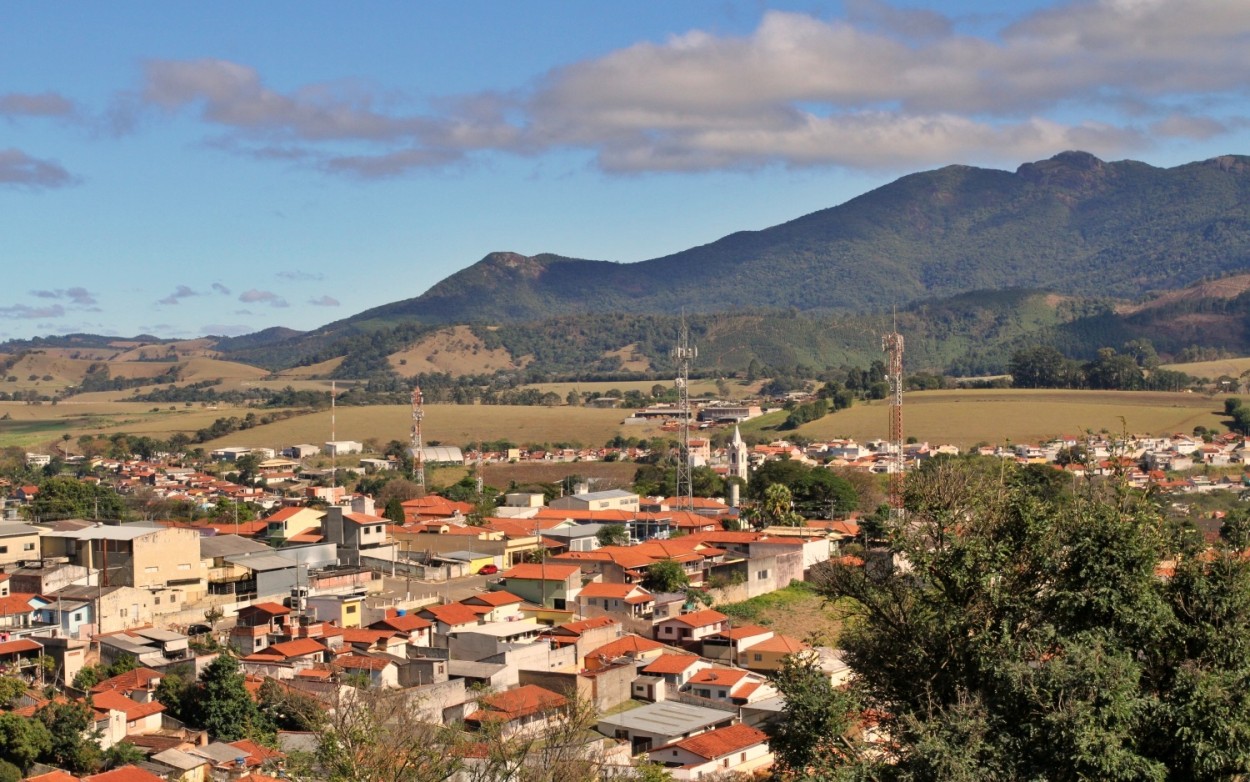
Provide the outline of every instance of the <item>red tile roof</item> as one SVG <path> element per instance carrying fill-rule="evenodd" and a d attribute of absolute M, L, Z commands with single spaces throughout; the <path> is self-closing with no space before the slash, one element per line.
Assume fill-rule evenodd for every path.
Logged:
<path fill-rule="evenodd" d="M 0 643 L 0 655 L 17 654 L 29 652 L 36 652 L 42 649 L 42 645 L 30 639 L 19 639 L 7 642 Z"/>
<path fill-rule="evenodd" d="M 678 622 L 694 628 L 706 627 L 728 620 L 727 616 L 719 612 L 712 609 L 704 609 L 699 611 L 683 614 L 664 621 L 669 622 Z"/>
<path fill-rule="evenodd" d="M 810 647 L 806 644 L 789 636 L 781 635 L 775 636 L 748 647 L 746 651 L 753 652 L 772 652 L 784 654 L 794 654 Z"/>
<path fill-rule="evenodd" d="M 489 612 L 489 608 L 468 606 L 461 603 L 452 603 L 440 605 L 428 606 L 421 609 L 421 613 L 431 616 L 443 623 L 449 625 L 472 624 L 480 623 L 481 615 Z"/>
<path fill-rule="evenodd" d="M 240 612 L 251 610 L 276 616 L 280 616 L 290 614 L 290 609 L 278 603 L 272 602 L 259 602 L 243 608 Z"/>
<path fill-rule="evenodd" d="M 623 656 L 632 656 L 636 654 L 664 648 L 663 644 L 640 636 L 631 634 L 611 642 L 591 652 L 587 656 L 600 657 L 610 659 Z"/>
<path fill-rule="evenodd" d="M 79 778 L 72 775 L 62 770 L 58 769 L 50 772 L 30 777 L 26 777 L 24 782 L 79 782 Z"/>
<path fill-rule="evenodd" d="M 133 721 L 165 711 L 165 706 L 158 702 L 139 703 L 115 691 L 110 690 L 92 694 L 92 705 L 98 709 L 106 709 L 123 712 L 126 716 L 127 721 Z"/>
<path fill-rule="evenodd" d="M 732 687 L 749 675 L 749 671 L 733 668 L 709 668 L 699 672 L 691 678 L 689 684 L 711 684 L 722 686 Z"/>
<path fill-rule="evenodd" d="M 573 565 L 528 563 L 515 566 L 502 574 L 503 579 L 565 581 L 575 574 L 581 573 L 580 567 Z"/>
<path fill-rule="evenodd" d="M 392 661 L 380 658 L 357 655 L 345 655 L 336 659 L 333 664 L 341 668 L 352 670 L 382 670 L 393 663 Z"/>
<path fill-rule="evenodd" d="M 610 617 L 602 616 L 593 618 L 566 623 L 556 626 L 553 630 L 553 634 L 566 635 L 575 635 L 579 636 L 589 630 L 598 628 L 609 627 L 620 623 Z"/>
<path fill-rule="evenodd" d="M 303 638 L 286 642 L 275 644 L 246 657 L 245 660 L 262 659 L 275 657 L 292 658 L 326 651 L 326 647 L 317 640 L 309 638 Z"/>
<path fill-rule="evenodd" d="M 536 685 L 524 685 L 482 697 L 478 702 L 484 708 L 466 717 L 469 721 L 500 720 L 510 721 L 564 706 L 568 702 L 564 696 Z"/>
<path fill-rule="evenodd" d="M 82 782 L 164 782 L 163 778 L 132 765 L 126 765 L 110 771 L 85 777 Z"/>
<path fill-rule="evenodd" d="M 734 725 L 718 729 L 677 742 L 673 745 L 705 759 L 712 760 L 721 758 L 767 741 L 767 733 L 746 725 Z"/>
<path fill-rule="evenodd" d="M 642 593 L 649 599 L 649 593 L 637 584 L 626 584 L 593 582 L 584 586 L 578 597 L 587 598 L 607 598 L 624 600 L 637 591 Z"/>
<path fill-rule="evenodd" d="M 392 629 L 403 633 L 407 633 L 431 627 L 433 623 L 415 614 L 407 614 L 403 616 L 389 617 L 374 623 L 370 627 L 376 629 Z"/>
<path fill-rule="evenodd" d="M 137 690 L 148 690 L 161 680 L 164 675 L 154 670 L 143 668 L 137 668 L 97 683 L 90 691 L 94 693 L 108 691 L 116 691 L 127 692 Z"/>
<path fill-rule="evenodd" d="M 470 604 L 474 601 L 490 606 L 495 607 L 523 603 L 523 599 L 507 591 L 491 591 L 473 595 L 461 601 L 466 604 Z"/>
<path fill-rule="evenodd" d="M 645 673 L 654 674 L 680 674 L 699 661 L 699 657 L 695 655 L 671 654 L 664 654 L 642 669 Z"/>

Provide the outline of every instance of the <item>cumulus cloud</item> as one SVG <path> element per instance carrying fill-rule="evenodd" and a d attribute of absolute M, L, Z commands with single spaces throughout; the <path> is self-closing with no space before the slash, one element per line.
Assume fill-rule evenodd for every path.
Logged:
<path fill-rule="evenodd" d="M 249 304 L 254 303 L 260 303 L 267 304 L 276 308 L 283 308 L 289 306 L 286 300 L 274 292 L 255 289 L 251 289 L 242 293 L 238 298 L 240 302 Z"/>
<path fill-rule="evenodd" d="M 34 290 L 30 293 L 38 298 L 51 299 L 62 299 L 70 301 L 74 305 L 81 308 L 91 308 L 97 304 L 96 297 L 83 287 L 72 287 L 66 289 Z"/>
<path fill-rule="evenodd" d="M 285 280 L 298 282 L 311 281 L 322 281 L 324 278 L 324 274 L 311 272 L 303 270 L 284 270 L 276 273 L 276 276 Z"/>
<path fill-rule="evenodd" d="M 903 167 L 956 160 L 1019 160 L 1078 146 L 1101 155 L 1132 151 L 1168 138 L 1211 138 L 1240 125 L 1235 106 L 1248 91 L 1243 75 L 1250 69 L 1250 5 L 1219 0 L 1096 0 L 1066 3 L 1027 13 L 986 33 L 961 33 L 960 22 L 932 11 L 899 8 L 883 0 L 847 0 L 845 19 L 825 19 L 794 12 L 768 11 L 750 34 L 730 36 L 695 30 L 658 42 L 644 42 L 554 69 L 517 93 L 452 96 L 415 112 L 368 85 L 352 83 L 311 84 L 285 92 L 269 86 L 251 66 L 222 60 L 154 60 L 146 64 L 140 100 L 167 112 L 192 112 L 224 134 L 216 140 L 221 148 L 265 158 L 278 158 L 343 176 L 380 178 L 462 163 L 483 152 L 533 155 L 556 149 L 587 150 L 603 170 L 622 173 L 786 166 Z"/>
<path fill-rule="evenodd" d="M 75 113 L 74 103 L 62 96 L 54 93 L 46 92 L 37 94 L 11 93 L 0 95 L 0 117 L 16 118 L 21 117 L 69 117 Z"/>
<path fill-rule="evenodd" d="M 164 298 L 161 299 L 156 303 L 164 305 L 176 305 L 183 299 L 201 295 L 193 289 L 186 285 L 178 285 L 174 292 Z"/>
<path fill-rule="evenodd" d="M 15 148 L 0 149 L 0 186 L 8 186 L 33 189 L 65 187 L 77 183 L 77 178 L 55 161 L 35 158 Z"/>
<path fill-rule="evenodd" d="M 66 313 L 65 308 L 59 304 L 36 307 L 20 304 L 0 308 L 0 317 L 15 319 L 44 319 L 64 317 Z"/>
<path fill-rule="evenodd" d="M 340 306 L 340 302 L 336 299 L 328 295 L 322 295 L 324 296 L 308 300 L 309 305 L 324 307 L 336 307 Z"/>

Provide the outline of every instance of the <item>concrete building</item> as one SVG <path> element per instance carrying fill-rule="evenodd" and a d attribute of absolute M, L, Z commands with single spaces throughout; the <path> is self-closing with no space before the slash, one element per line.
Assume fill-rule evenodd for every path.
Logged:
<path fill-rule="evenodd" d="M 631 754 L 635 755 L 722 727 L 726 727 L 735 723 L 735 712 L 672 701 L 666 701 L 646 705 L 602 718 L 597 725 L 597 730 L 606 736 L 630 742 Z"/>
<path fill-rule="evenodd" d="M 331 441 L 324 443 L 324 453 L 328 456 L 334 457 L 344 455 L 361 453 L 363 450 L 363 444 L 356 441 Z"/>
<path fill-rule="evenodd" d="M 553 500 L 548 505 L 552 508 L 566 510 L 621 510 L 635 513 L 639 511 L 639 495 L 623 490 L 608 490 L 595 492 L 586 492 L 570 495 Z"/>
<path fill-rule="evenodd" d="M 40 535 L 41 529 L 25 523 L 5 522 L 0 522 L 0 569 L 27 562 L 37 561 L 41 558 Z"/>
<path fill-rule="evenodd" d="M 85 529 L 47 532 L 42 539 L 45 556 L 62 557 L 89 570 L 100 571 L 100 581 L 103 586 L 129 586 L 148 590 L 176 588 L 183 592 L 185 601 L 197 601 L 206 594 L 207 568 L 200 558 L 200 533 L 193 529 L 158 527 L 138 524 L 112 525 L 95 524 Z"/>

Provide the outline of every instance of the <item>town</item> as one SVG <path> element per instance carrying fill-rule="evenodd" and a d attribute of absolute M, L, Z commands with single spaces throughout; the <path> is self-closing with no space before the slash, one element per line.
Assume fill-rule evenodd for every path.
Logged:
<path fill-rule="evenodd" d="M 434 464 L 478 469 L 490 463 L 567 463 L 648 459 L 646 447 L 484 450 L 420 444 L 418 414 L 409 461 L 363 453 L 360 442 L 217 448 L 203 465 L 175 453 L 136 458 L 70 457 L 66 471 L 40 483 L 9 485 L 0 533 L 0 638 L 3 756 L 31 779 L 111 781 L 324 778 L 355 731 L 400 731 L 405 763 L 431 764 L 446 779 L 505 779 L 504 768 L 572 762 L 590 777 L 691 780 L 765 774 L 774 761 L 769 735 L 788 715 L 775 678 L 790 666 L 803 665 L 837 688 L 851 676 L 835 639 L 789 635 L 735 615 L 733 605 L 804 586 L 828 563 L 864 567 L 873 516 L 844 501 L 803 505 L 796 491 L 751 492 L 751 486 L 777 470 L 865 476 L 866 485 L 886 486 L 896 471 L 961 454 L 955 445 L 852 441 L 746 443 L 736 427 L 761 408 L 708 404 L 701 411 L 733 434 L 721 448 L 699 426 L 681 426 L 677 496 L 646 496 L 624 488 L 593 490 L 585 481 L 556 496 L 533 491 L 506 492 L 486 503 L 432 493 L 386 502 L 351 487 L 359 477 L 411 475 L 419 486 Z M 1119 476 L 1126 484 L 1176 494 L 1244 490 L 1250 440 L 1239 434 L 1196 433 L 1157 437 L 1085 432 L 1042 442 L 977 446 L 972 455 L 1045 470 L 1063 482 Z M 122 523 L 99 512 L 99 496 L 135 497 L 227 512 L 181 521 L 158 518 Z M 95 512 L 75 517 L 48 493 L 72 494 L 66 483 L 92 494 Z M 702 469 L 721 479 L 725 497 L 695 496 L 689 476 Z M 393 745 L 379 758 L 352 747 L 351 763 L 397 763 Z M 53 457 L 28 452 L 27 467 L 46 471 Z M 682 409 L 640 409 L 637 416 L 674 417 Z M 45 737 L 24 735 L 14 721 L 41 726 Z"/>

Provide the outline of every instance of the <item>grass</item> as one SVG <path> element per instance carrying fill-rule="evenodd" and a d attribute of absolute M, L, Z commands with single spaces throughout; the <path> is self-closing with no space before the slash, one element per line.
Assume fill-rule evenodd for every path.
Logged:
<path fill-rule="evenodd" d="M 1183 372 L 1196 377 L 1213 379 L 1225 375 L 1237 378 L 1244 372 L 1250 370 L 1250 357 L 1243 357 L 1191 363 L 1165 365 L 1163 368 L 1171 370 Z"/>
<path fill-rule="evenodd" d="M 716 605 L 714 609 L 730 616 L 736 623 L 764 625 L 778 633 L 802 640 L 815 639 L 819 645 L 835 645 L 841 626 L 835 607 L 829 606 L 811 583 L 794 581 L 786 588 L 735 603 Z"/>
<path fill-rule="evenodd" d="M 1222 401 L 1195 394 L 1152 392 L 1083 391 L 1004 389 L 912 392 L 904 396 L 904 433 L 925 443 L 951 443 L 965 448 L 976 443 L 1029 442 L 1064 434 L 1075 434 L 1088 429 L 1156 435 L 1191 431 L 1198 425 L 1223 431 Z M 862 441 L 888 436 L 888 405 L 882 401 L 859 404 L 800 427 L 798 434 L 815 439 L 850 437 Z M 776 413 L 744 424 L 743 431 L 780 437 L 789 433 L 774 430 L 785 419 L 785 413 Z"/>

